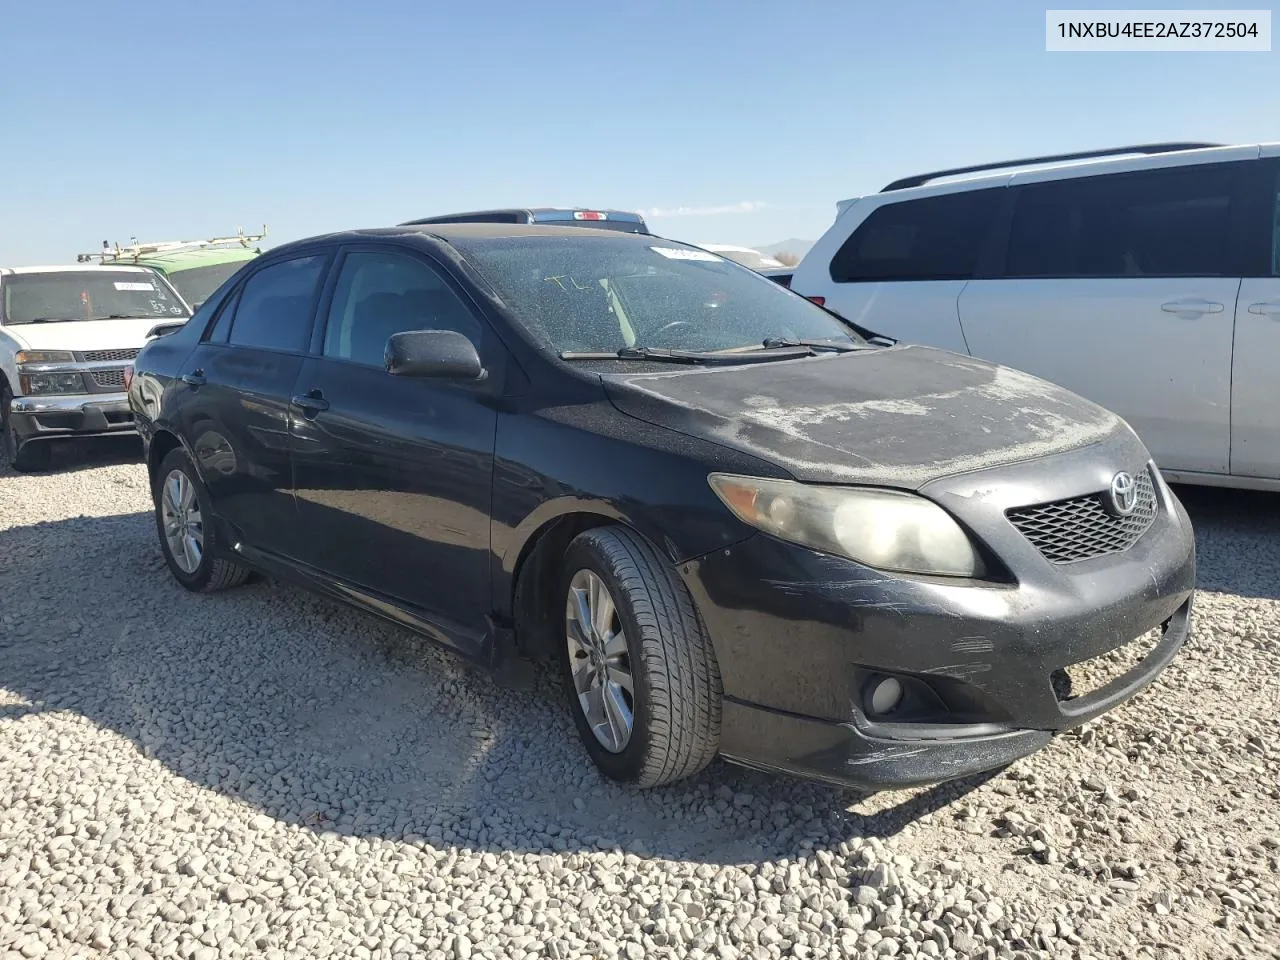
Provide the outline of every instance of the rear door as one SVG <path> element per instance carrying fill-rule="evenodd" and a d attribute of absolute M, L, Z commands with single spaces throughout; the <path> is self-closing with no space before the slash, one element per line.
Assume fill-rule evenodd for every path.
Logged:
<path fill-rule="evenodd" d="M 1111 175 L 1052 180 L 1012 187 L 1013 205 L 1001 279 L 974 279 L 959 297 L 959 315 L 971 355 L 1019 368 L 1066 387 L 1120 414 L 1135 428 L 1163 469 L 1225 474 L 1229 470 L 1232 330 L 1240 281 L 1234 225 L 1243 207 L 1239 193 L 1243 162 L 1187 165 Z"/>
<path fill-rule="evenodd" d="M 1250 247 L 1258 252 L 1257 257 L 1249 256 L 1237 306 L 1233 365 L 1231 474 L 1280 480 L 1280 287 L 1280 146 L 1264 147 L 1264 158 L 1257 167 L 1257 219 L 1250 222 L 1244 234 L 1254 239 Z"/>
<path fill-rule="evenodd" d="M 885 203 L 872 210 L 832 254 L 823 242 L 810 251 L 797 269 L 791 287 L 806 297 L 817 294 L 825 297 L 825 306 L 861 327 L 897 339 L 939 347 L 961 353 L 968 352 L 957 313 L 957 298 L 981 262 L 1006 191 L 1003 187 L 965 190 Z M 813 277 L 817 268 L 830 275 Z"/>
<path fill-rule="evenodd" d="M 222 307 L 211 329 L 179 371 L 187 396 L 178 408 L 182 431 L 188 439 L 217 514 L 230 523 L 249 546 L 284 555 L 293 554 L 296 529 L 290 457 L 290 400 L 308 346 L 318 294 L 329 256 L 325 252 L 272 261 L 253 272 Z"/>
<path fill-rule="evenodd" d="M 386 246 L 348 247 L 338 267 L 319 352 L 302 368 L 294 427 L 294 465 L 299 524 L 306 537 L 298 558 L 327 574 L 428 613 L 455 641 L 460 634 L 482 637 L 489 609 L 490 518 L 496 405 L 505 353 L 473 306 L 440 267 L 415 252 Z M 475 344 L 490 375 L 474 383 L 389 375 L 384 368 L 384 349 L 390 334 L 415 329 L 448 329 L 463 333 Z"/>

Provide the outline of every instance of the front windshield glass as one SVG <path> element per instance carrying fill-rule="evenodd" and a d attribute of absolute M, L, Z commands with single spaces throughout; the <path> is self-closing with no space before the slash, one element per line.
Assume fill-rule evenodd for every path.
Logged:
<path fill-rule="evenodd" d="M 521 321 L 555 352 L 614 352 L 627 348 L 659 348 L 706 352 L 760 347 L 766 339 L 832 341 L 845 344 L 862 342 L 855 333 L 830 314 L 774 282 L 711 253 L 669 241 L 567 236 L 508 238 L 458 244 Z"/>
<path fill-rule="evenodd" d="M 222 283 L 236 273 L 243 265 L 245 261 L 234 261 L 227 263 L 186 269 L 169 273 L 169 280 L 192 308 L 196 308 L 211 296 Z"/>
<path fill-rule="evenodd" d="M 115 271 L 105 269 L 14 274 L 3 278 L 4 321 L 8 326 L 44 322 L 100 320 L 116 317 L 170 319 L 188 316 L 188 312 L 166 282 L 151 271 Z"/>

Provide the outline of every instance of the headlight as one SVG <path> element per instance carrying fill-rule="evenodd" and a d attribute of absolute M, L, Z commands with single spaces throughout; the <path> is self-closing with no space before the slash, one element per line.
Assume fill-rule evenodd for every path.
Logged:
<path fill-rule="evenodd" d="M 68 351 L 54 351 L 31 350 L 27 351 L 19 351 L 15 357 L 15 361 L 18 365 L 37 363 L 68 362 L 73 362 L 75 358 L 73 353 Z"/>
<path fill-rule="evenodd" d="M 965 532 L 943 509 L 923 498 L 910 494 L 870 488 L 849 488 L 713 473 L 708 479 L 714 491 L 739 519 L 776 537 L 884 570 L 961 577 L 980 577 L 986 568 Z"/>
<path fill-rule="evenodd" d="M 80 373 L 33 373 L 20 375 L 20 384 L 24 395 L 56 395 L 85 393 L 84 379 Z"/>

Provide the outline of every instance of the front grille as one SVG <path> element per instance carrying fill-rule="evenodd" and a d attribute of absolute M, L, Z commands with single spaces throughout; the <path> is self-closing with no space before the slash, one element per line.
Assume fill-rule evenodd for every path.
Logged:
<path fill-rule="evenodd" d="M 135 359 L 140 349 L 94 350 L 83 352 L 81 359 L 86 362 L 97 362 L 126 361 Z"/>
<path fill-rule="evenodd" d="M 1147 470 L 1135 477 L 1137 501 L 1134 511 L 1129 516 L 1116 516 L 1105 507 L 1105 494 L 1100 493 L 1008 511 L 1006 515 L 1016 528 L 1051 562 L 1058 564 L 1077 562 L 1124 551 L 1133 545 L 1152 525 L 1158 509 L 1151 473 Z"/>
<path fill-rule="evenodd" d="M 124 369 L 109 369 L 105 370 L 94 370 L 89 373 L 97 385 L 101 387 L 124 387 L 125 384 Z"/>

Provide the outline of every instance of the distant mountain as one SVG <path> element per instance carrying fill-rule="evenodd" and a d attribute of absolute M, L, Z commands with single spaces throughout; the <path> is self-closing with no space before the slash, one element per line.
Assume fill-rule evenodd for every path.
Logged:
<path fill-rule="evenodd" d="M 790 239 L 784 241 L 756 248 L 765 254 L 770 255 L 787 252 L 802 258 L 813 245 L 814 241 L 798 239 Z"/>

